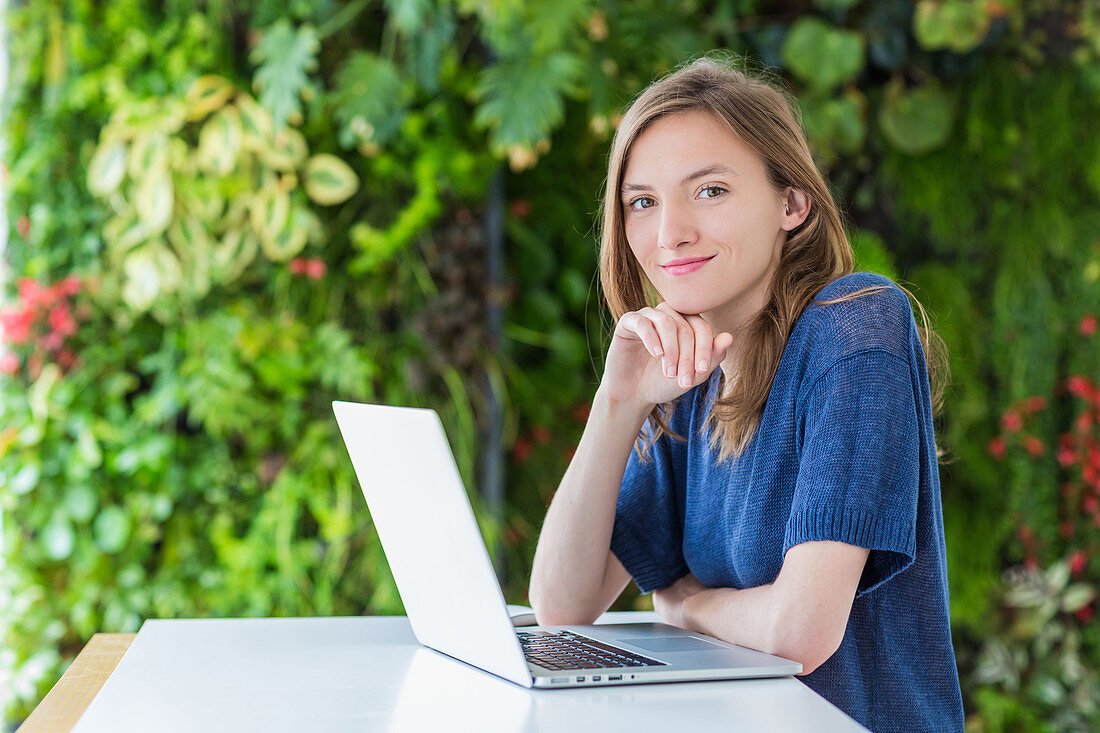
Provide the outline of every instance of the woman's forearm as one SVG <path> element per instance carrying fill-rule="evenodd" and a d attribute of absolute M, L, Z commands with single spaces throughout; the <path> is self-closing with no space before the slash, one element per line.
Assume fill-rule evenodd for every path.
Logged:
<path fill-rule="evenodd" d="M 711 588 L 697 592 L 685 599 L 682 611 L 685 627 L 734 644 L 769 653 L 773 652 L 775 610 L 772 584 L 747 589 Z"/>
<path fill-rule="evenodd" d="M 582 438 L 550 505 L 539 537 L 533 564 L 529 597 L 540 624 L 591 623 L 610 603 L 602 596 L 619 489 L 633 443 L 652 407 L 619 403 L 608 399 L 598 390 Z"/>

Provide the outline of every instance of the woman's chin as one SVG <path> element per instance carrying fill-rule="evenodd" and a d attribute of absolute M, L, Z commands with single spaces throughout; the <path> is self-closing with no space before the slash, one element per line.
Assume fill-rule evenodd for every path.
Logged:
<path fill-rule="evenodd" d="M 661 293 L 662 297 L 674 310 L 683 315 L 698 315 L 714 308 L 715 304 L 705 299 L 691 296 L 690 294 L 674 293 L 665 294 Z"/>

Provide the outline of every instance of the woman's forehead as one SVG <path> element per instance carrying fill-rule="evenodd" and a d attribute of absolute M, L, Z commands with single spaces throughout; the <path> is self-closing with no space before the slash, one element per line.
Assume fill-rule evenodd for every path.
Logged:
<path fill-rule="evenodd" d="M 744 178 L 763 172 L 763 163 L 752 149 L 709 112 L 686 112 L 664 117 L 651 124 L 636 139 L 627 157 L 622 184 L 623 192 L 641 188 L 674 187 L 687 185 L 694 174 L 705 170 L 707 175 L 736 175 Z"/>

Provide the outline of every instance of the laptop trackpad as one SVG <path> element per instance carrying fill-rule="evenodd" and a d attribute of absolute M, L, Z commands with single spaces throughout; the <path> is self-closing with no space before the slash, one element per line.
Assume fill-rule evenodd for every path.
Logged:
<path fill-rule="evenodd" d="M 725 647 L 694 637 L 644 637 L 640 638 L 620 638 L 618 641 L 640 647 L 653 652 L 670 652 L 716 650 L 725 650 Z"/>

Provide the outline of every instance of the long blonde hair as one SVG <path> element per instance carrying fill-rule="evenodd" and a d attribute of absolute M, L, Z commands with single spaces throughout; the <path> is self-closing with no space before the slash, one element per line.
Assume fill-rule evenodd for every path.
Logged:
<path fill-rule="evenodd" d="M 719 461 L 740 455 L 749 444 L 761 420 L 774 377 L 791 331 L 813 296 L 832 281 L 854 271 L 852 250 L 838 209 L 826 183 L 815 164 L 803 131 L 797 103 L 768 72 L 750 73 L 734 56 L 709 54 L 681 67 L 643 90 L 620 121 L 612 143 L 606 185 L 600 205 L 600 282 L 614 323 L 626 313 L 657 304 L 659 297 L 632 253 L 626 238 L 620 192 L 627 159 L 638 136 L 660 117 L 691 111 L 710 112 L 763 160 L 769 183 L 778 193 L 790 186 L 804 191 L 812 201 L 808 217 L 788 235 L 763 309 L 748 326 L 743 342 L 755 345 L 740 354 L 734 370 L 738 377 L 724 398 L 725 374 L 720 375 L 718 396 L 707 416 L 711 447 L 720 446 Z M 919 333 L 924 349 L 931 386 L 933 414 L 939 414 L 948 377 L 946 346 L 930 326 L 924 308 L 909 291 L 902 287 L 920 313 Z M 636 446 L 643 461 L 651 444 L 665 432 L 683 441 L 667 424 L 675 404 L 657 405 L 650 416 L 656 427 L 647 443 Z M 858 291 L 836 300 L 820 302 L 826 305 L 877 292 L 882 286 Z"/>

